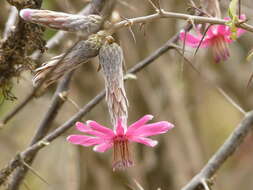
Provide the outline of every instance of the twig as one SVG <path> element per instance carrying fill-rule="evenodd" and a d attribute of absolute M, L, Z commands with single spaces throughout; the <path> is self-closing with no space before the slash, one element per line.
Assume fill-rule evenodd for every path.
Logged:
<path fill-rule="evenodd" d="M 198 188 L 204 189 L 202 182 L 203 180 L 207 181 L 211 180 L 213 176 L 224 163 L 238 148 L 243 142 L 245 138 L 249 133 L 252 129 L 253 125 L 253 111 L 247 113 L 243 119 L 239 124 L 237 127 L 218 150 L 211 158 L 208 162 L 203 168 L 186 186 L 181 189 L 184 190 L 195 190 Z"/>
<path fill-rule="evenodd" d="M 131 24 L 144 23 L 151 22 L 153 21 L 162 18 L 172 18 L 186 20 L 191 20 L 195 22 L 193 23 L 202 23 L 219 24 L 224 25 L 229 21 L 222 19 L 199 16 L 192 15 L 179 13 L 172 12 L 168 12 L 161 9 L 161 11 L 157 13 L 150 15 L 134 18 L 126 20 L 124 20 L 115 24 L 110 28 L 109 27 L 109 31 L 113 33 L 114 31 L 127 26 L 128 27 L 130 22 Z M 242 28 L 248 31 L 253 32 L 253 26 L 250 25 L 245 23 L 238 22 L 236 25 L 237 27 Z"/>
<path fill-rule="evenodd" d="M 56 117 L 58 112 L 62 106 L 65 101 L 65 100 L 58 96 L 62 93 L 67 91 L 68 89 L 69 84 L 71 76 L 73 72 L 72 72 L 68 74 L 67 74 L 61 82 L 60 82 L 54 95 L 48 111 L 47 111 L 45 116 L 38 128 L 35 135 L 32 140 L 31 145 L 37 142 L 43 138 L 48 132 L 52 125 L 52 123 Z M 22 166 L 17 170 L 16 170 L 12 178 L 8 188 L 11 190 L 12 189 L 17 189 L 25 176 L 29 168 L 24 166 Z M 31 164 L 33 161 L 35 157 L 37 152 L 32 153 L 29 158 L 26 158 L 25 163 Z"/>

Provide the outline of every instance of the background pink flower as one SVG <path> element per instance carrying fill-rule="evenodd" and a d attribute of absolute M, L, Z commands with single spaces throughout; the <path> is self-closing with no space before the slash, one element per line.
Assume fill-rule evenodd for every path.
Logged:
<path fill-rule="evenodd" d="M 199 31 L 195 31 L 199 34 L 197 35 L 193 35 L 189 33 L 185 33 L 183 30 L 180 34 L 180 38 L 186 45 L 197 48 L 198 46 L 203 47 L 211 47 L 213 52 L 214 57 L 216 62 L 224 61 L 227 60 L 230 55 L 229 53 L 228 44 L 232 43 L 233 41 L 231 38 L 231 31 L 229 26 L 223 25 L 213 25 L 211 26 L 210 26 L 206 33 L 206 34 L 203 38 L 203 36 Z M 237 32 L 237 37 L 241 36 L 241 35 L 246 31 L 238 27 Z M 245 20 L 245 15 L 242 15 L 240 19 Z M 225 18 L 225 20 L 229 20 L 229 18 Z"/>

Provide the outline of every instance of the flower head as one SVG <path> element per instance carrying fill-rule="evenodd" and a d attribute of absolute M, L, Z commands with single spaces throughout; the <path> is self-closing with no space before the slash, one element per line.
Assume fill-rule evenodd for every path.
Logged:
<path fill-rule="evenodd" d="M 199 31 L 195 31 L 198 33 L 196 36 L 188 33 L 186 33 L 183 30 L 180 34 L 180 39 L 185 42 L 186 45 L 193 47 L 199 47 L 197 46 L 204 47 L 208 47 L 212 48 L 213 54 L 216 62 L 224 61 L 227 60 L 230 55 L 229 53 L 228 44 L 232 43 L 234 41 L 230 38 L 232 33 L 229 26 L 223 25 L 213 25 L 208 28 L 208 29 L 204 37 L 203 36 Z M 245 30 L 238 28 L 236 33 L 237 37 L 241 36 L 245 31 Z M 239 17 L 243 20 L 245 20 L 245 15 L 241 15 L 243 16 Z M 229 18 L 225 18 L 225 20 L 229 20 Z"/>
<path fill-rule="evenodd" d="M 129 146 L 128 146 L 130 142 L 135 142 L 143 144 L 152 147 L 157 146 L 158 142 L 147 137 L 165 133 L 174 127 L 174 125 L 166 121 L 162 121 L 154 123 L 148 124 L 146 123 L 154 117 L 151 115 L 146 115 L 128 127 L 123 125 L 122 121 L 119 119 L 117 124 L 113 130 L 102 125 L 94 121 L 87 121 L 86 124 L 79 122 L 76 123 L 76 129 L 87 134 L 93 136 L 79 135 L 71 135 L 67 137 L 67 141 L 73 144 L 81 145 L 86 147 L 90 146 L 94 146 L 93 150 L 99 152 L 104 152 L 112 148 L 114 149 L 114 157 L 113 168 L 124 168 L 129 167 L 133 165 L 130 155 Z"/>

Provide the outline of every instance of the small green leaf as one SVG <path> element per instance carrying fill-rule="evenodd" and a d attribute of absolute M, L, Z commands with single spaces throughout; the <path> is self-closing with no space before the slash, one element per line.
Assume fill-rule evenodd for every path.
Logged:
<path fill-rule="evenodd" d="M 232 0 L 230 3 L 228 11 L 229 17 L 232 19 L 225 25 L 228 25 L 230 28 L 231 32 L 231 36 L 230 36 L 232 40 L 236 40 L 237 38 L 237 29 L 236 24 L 239 20 L 236 14 L 237 7 L 238 1 L 239 0 Z"/>
<path fill-rule="evenodd" d="M 238 2 L 238 0 L 232 0 L 230 3 L 228 13 L 231 19 L 233 20 L 236 15 L 236 11 Z"/>

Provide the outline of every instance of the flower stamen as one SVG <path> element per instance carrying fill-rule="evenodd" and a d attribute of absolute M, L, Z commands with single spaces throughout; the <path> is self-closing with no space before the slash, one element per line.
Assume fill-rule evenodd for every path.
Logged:
<path fill-rule="evenodd" d="M 129 142 L 125 135 L 121 135 L 119 136 L 115 136 L 114 141 L 113 139 L 114 144 L 113 151 L 114 151 L 113 155 L 113 170 L 119 169 L 123 169 L 129 167 L 130 167 L 134 164 L 133 163 L 131 160 L 131 158 L 129 148 Z"/>

